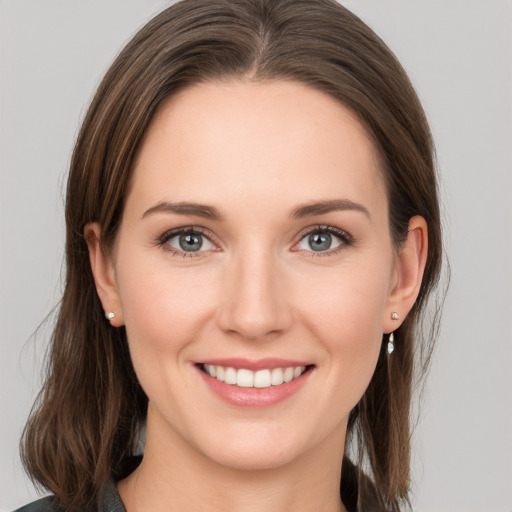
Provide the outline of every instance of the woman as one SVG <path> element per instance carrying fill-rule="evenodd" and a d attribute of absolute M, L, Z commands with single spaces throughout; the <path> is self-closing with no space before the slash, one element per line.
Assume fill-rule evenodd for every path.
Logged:
<path fill-rule="evenodd" d="M 23 456 L 28 473 L 55 496 L 28 506 L 28 510 L 263 510 L 401 510 L 409 503 L 409 412 L 415 350 L 428 361 L 432 340 L 418 342 L 417 328 L 441 267 L 441 238 L 432 142 L 422 108 L 405 73 L 387 47 L 356 17 L 332 0 L 227 1 L 187 0 L 170 7 L 145 26 L 120 54 L 102 81 L 82 126 L 71 163 L 66 204 L 66 285 L 52 344 L 49 373 L 38 404 L 25 430 Z M 145 431 L 144 456 L 135 458 Z"/>

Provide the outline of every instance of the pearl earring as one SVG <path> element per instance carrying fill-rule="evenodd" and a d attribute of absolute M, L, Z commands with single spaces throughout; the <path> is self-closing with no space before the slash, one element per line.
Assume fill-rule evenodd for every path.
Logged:
<path fill-rule="evenodd" d="M 388 340 L 387 351 L 389 355 L 393 353 L 394 349 L 394 332 L 390 333 Z"/>
<path fill-rule="evenodd" d="M 391 315 L 391 319 L 396 321 L 397 320 L 399 319 L 399 314 L 396 312 L 392 312 Z"/>
<path fill-rule="evenodd" d="M 111 311 L 106 314 L 106 318 L 110 321 L 111 320 L 115 317 L 115 313 Z"/>

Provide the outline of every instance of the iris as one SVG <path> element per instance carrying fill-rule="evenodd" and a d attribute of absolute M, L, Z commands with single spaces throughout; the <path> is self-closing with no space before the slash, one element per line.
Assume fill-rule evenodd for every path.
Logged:
<path fill-rule="evenodd" d="M 309 235 L 308 240 L 310 247 L 315 251 L 321 251 L 328 250 L 331 246 L 332 240 L 332 236 L 328 233 L 320 233 L 316 232 Z"/>
<path fill-rule="evenodd" d="M 194 234 L 182 234 L 179 238 L 179 244 L 181 249 L 185 251 L 192 252 L 199 251 L 203 244 L 202 236 Z"/>

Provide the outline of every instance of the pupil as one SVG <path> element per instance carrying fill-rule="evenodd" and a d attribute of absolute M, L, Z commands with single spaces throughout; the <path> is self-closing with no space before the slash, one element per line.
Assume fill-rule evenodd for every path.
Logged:
<path fill-rule="evenodd" d="M 191 234 L 182 234 L 179 239 L 179 243 L 181 248 L 185 251 L 193 252 L 197 251 L 201 248 L 202 244 L 202 240 L 200 236 Z"/>
<path fill-rule="evenodd" d="M 309 241 L 311 248 L 315 251 L 319 251 L 328 250 L 331 245 L 331 235 L 328 233 L 314 233 L 309 236 Z"/>

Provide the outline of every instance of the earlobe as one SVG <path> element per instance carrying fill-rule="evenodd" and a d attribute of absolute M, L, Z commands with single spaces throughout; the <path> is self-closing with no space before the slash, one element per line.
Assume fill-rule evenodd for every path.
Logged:
<path fill-rule="evenodd" d="M 395 312 L 402 321 L 412 308 L 419 294 L 427 257 L 428 247 L 428 231 L 427 224 L 424 218 L 420 216 L 410 218 L 407 238 L 399 248 L 396 261 L 396 271 L 397 281 L 388 298 L 383 325 L 383 332 L 389 333 L 398 328 Z"/>
<path fill-rule="evenodd" d="M 90 223 L 85 226 L 84 231 L 84 235 L 87 243 L 91 268 L 94 278 L 97 292 L 105 312 L 106 319 L 110 322 L 112 326 L 118 327 L 124 324 L 119 294 L 118 291 L 114 264 L 110 255 L 106 253 L 101 243 L 101 229 L 98 223 Z"/>

